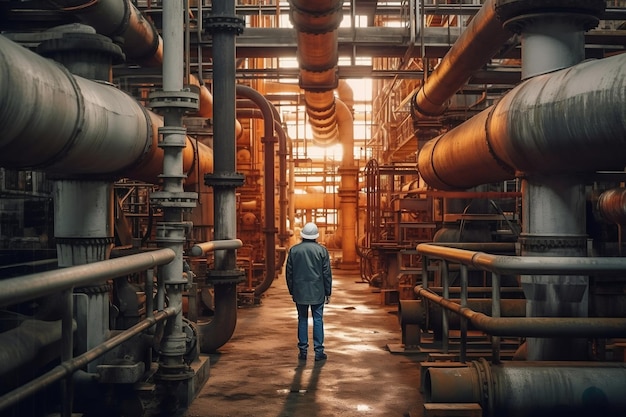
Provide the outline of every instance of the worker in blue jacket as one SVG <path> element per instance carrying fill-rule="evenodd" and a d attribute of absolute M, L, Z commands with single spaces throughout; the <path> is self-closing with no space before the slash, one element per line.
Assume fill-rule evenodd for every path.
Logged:
<path fill-rule="evenodd" d="M 299 352 L 298 359 L 306 361 L 308 346 L 308 310 L 311 309 L 313 320 L 313 337 L 315 356 L 315 360 L 319 361 L 327 359 L 323 344 L 324 340 L 323 313 L 324 304 L 329 302 L 332 290 L 332 274 L 330 264 L 330 257 L 327 249 L 315 241 L 319 236 L 318 228 L 315 223 L 309 222 L 303 227 L 300 233 L 303 241 L 290 248 L 286 264 L 286 281 L 289 291 L 296 305 L 298 316 L 298 344 Z"/>

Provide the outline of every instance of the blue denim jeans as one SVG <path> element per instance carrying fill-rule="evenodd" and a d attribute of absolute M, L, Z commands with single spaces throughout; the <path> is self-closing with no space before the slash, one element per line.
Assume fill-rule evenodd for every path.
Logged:
<path fill-rule="evenodd" d="M 312 313 L 313 323 L 313 336 L 314 348 L 316 356 L 324 353 L 324 348 L 323 344 L 324 340 L 323 313 L 324 303 L 315 305 L 295 304 L 298 312 L 298 347 L 301 353 L 306 354 L 309 345 L 308 340 L 308 311 L 310 307 Z"/>

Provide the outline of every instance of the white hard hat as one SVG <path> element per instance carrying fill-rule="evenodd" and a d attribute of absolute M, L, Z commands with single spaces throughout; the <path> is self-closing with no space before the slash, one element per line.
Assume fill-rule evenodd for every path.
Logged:
<path fill-rule="evenodd" d="M 310 222 L 306 224 L 305 224 L 300 233 L 301 237 L 304 239 L 314 240 L 318 238 L 319 236 L 318 228 L 315 223 Z"/>

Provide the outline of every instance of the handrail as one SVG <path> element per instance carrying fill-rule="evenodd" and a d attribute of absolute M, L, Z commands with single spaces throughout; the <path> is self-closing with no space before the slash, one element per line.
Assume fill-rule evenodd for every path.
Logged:
<path fill-rule="evenodd" d="M 44 296 L 61 293 L 66 300 L 62 321 L 62 363 L 46 373 L 16 388 L 0 397 L 0 411 L 13 405 L 43 388 L 57 381 L 70 376 L 79 369 L 134 336 L 171 316 L 178 314 L 180 308 L 169 307 L 153 314 L 149 314 L 143 321 L 96 346 L 77 357 L 72 358 L 72 288 L 98 283 L 165 264 L 175 260 L 176 252 L 168 247 L 157 250 L 86 264 L 12 278 L 0 281 L 0 307 L 12 305 Z M 67 390 L 63 394 L 64 407 L 69 404 L 69 411 L 64 409 L 64 415 L 71 412 L 71 402 L 66 404 Z M 67 385 L 71 383 L 68 378 Z"/>
<path fill-rule="evenodd" d="M 554 257 L 494 255 L 437 245 L 424 243 L 417 245 L 417 251 L 423 255 L 461 263 L 498 274 L 531 274 L 554 275 L 565 274 L 578 275 L 586 275 L 590 273 L 626 272 L 626 258 L 612 257 Z"/>
<path fill-rule="evenodd" d="M 461 316 L 461 361 L 465 361 L 467 319 L 471 322 L 476 328 L 492 336 L 493 361 L 499 361 L 500 343 L 499 336 L 538 337 L 626 337 L 626 318 L 550 317 L 500 317 L 500 275 L 528 274 L 549 275 L 585 275 L 626 271 L 626 258 L 612 257 L 561 257 L 517 256 L 495 255 L 451 247 L 440 244 L 423 243 L 416 246 L 418 253 L 423 256 L 422 285 L 414 288 L 415 293 L 424 298 L 442 306 L 444 334 L 443 347 L 447 350 L 447 310 Z M 467 271 L 469 266 L 492 273 L 492 317 L 468 308 L 467 303 L 468 286 Z M 442 259 L 443 298 L 428 289 L 428 258 Z M 461 304 L 449 300 L 448 271 L 448 262 L 461 263 Z"/>
<path fill-rule="evenodd" d="M 478 329 L 490 335 L 499 336 L 534 337 L 626 337 L 626 318 L 611 318 L 559 317 L 491 317 L 444 298 L 418 285 L 414 290 L 416 294 L 429 300 L 469 320 Z"/>
<path fill-rule="evenodd" d="M 63 362 L 44 374 L 13 390 L 0 397 L 0 410 L 3 410 L 23 400 L 38 391 L 53 383 L 71 375 L 89 363 L 136 335 L 171 316 L 177 314 L 177 310 L 172 307 L 168 307 L 163 310 L 156 313 L 152 316 L 145 319 L 128 329 L 107 340 L 101 344 L 86 352 L 74 358 Z"/>
<path fill-rule="evenodd" d="M 176 255 L 172 249 L 164 248 L 148 252 L 86 264 L 12 278 L 0 281 L 0 307 L 17 304 L 18 303 L 76 287 L 97 283 L 143 270 L 159 265 L 166 264 L 172 261 Z"/>

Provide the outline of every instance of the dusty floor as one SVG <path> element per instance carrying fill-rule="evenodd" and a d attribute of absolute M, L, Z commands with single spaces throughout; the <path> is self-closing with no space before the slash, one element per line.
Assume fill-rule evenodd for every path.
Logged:
<path fill-rule="evenodd" d="M 367 283 L 361 283 L 358 275 L 335 270 L 333 274 L 333 294 L 330 304 L 325 306 L 324 317 L 328 361 L 314 362 L 312 350 L 306 363 L 299 363 L 297 358 L 296 335 L 297 317 L 295 307 L 288 293 L 283 276 L 277 278 L 265 294 L 260 305 L 238 309 L 238 322 L 233 338 L 215 354 L 210 355 L 211 365 L 209 379 L 185 414 L 186 417 L 237 417 L 336 416 L 348 417 L 357 416 L 422 416 L 422 400 L 419 390 L 419 362 L 425 358 L 414 355 L 393 354 L 385 347 L 389 343 L 396 344 L 401 342 L 400 326 L 397 319 L 397 307 L 381 304 L 381 293 L 374 293 Z"/>

